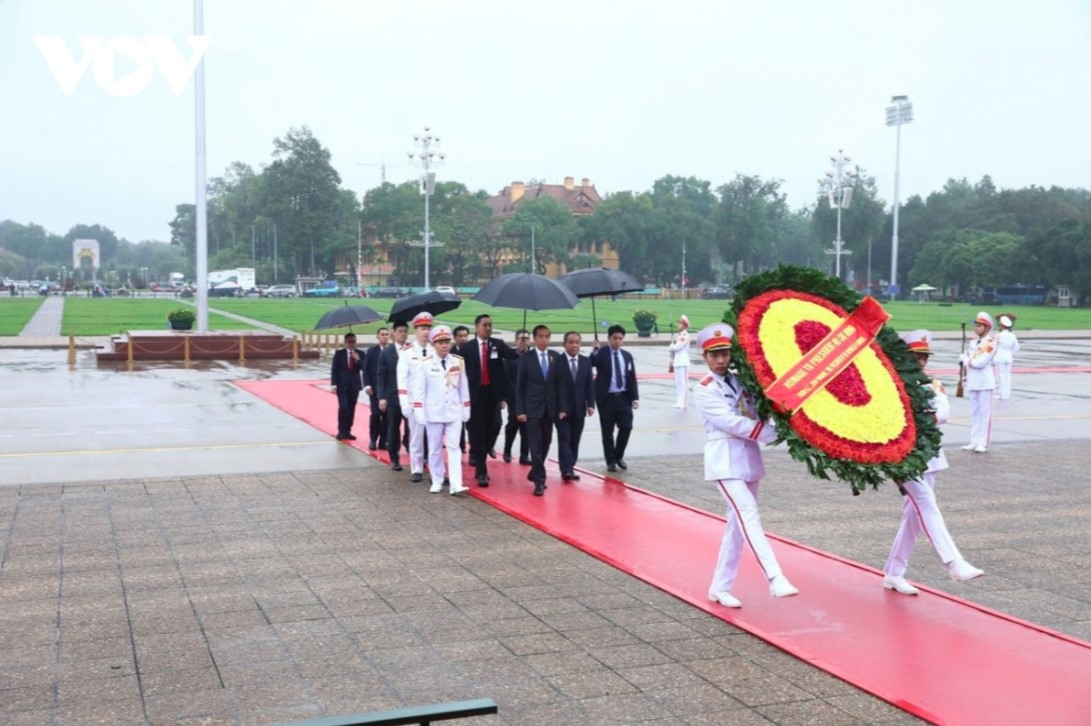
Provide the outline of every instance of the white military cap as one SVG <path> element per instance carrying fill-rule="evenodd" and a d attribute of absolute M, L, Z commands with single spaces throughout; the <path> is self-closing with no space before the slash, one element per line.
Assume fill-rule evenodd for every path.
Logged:
<path fill-rule="evenodd" d="M 988 329 L 992 329 L 994 326 L 993 318 L 985 311 L 980 311 L 974 321 L 974 324 L 984 324 Z"/>
<path fill-rule="evenodd" d="M 733 328 L 725 323 L 714 323 L 703 328 L 699 333 L 697 337 L 697 344 L 701 351 L 713 350 L 726 348 L 730 348 L 734 336 L 734 332 Z"/>
<path fill-rule="evenodd" d="M 679 316 L 678 323 L 683 324 L 687 327 L 691 324 L 688 318 L 684 313 Z"/>
<path fill-rule="evenodd" d="M 907 345 L 912 353 L 928 355 L 932 354 L 930 347 L 931 336 L 928 330 L 922 329 L 918 329 L 909 332 L 903 335 L 902 339 Z"/>
<path fill-rule="evenodd" d="M 452 340 L 453 337 L 451 329 L 445 325 L 434 326 L 430 332 L 429 337 L 430 342 L 433 344 L 440 340 Z"/>

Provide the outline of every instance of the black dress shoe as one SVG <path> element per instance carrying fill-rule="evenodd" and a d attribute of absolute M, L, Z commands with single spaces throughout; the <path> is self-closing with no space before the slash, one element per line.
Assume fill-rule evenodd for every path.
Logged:
<path fill-rule="evenodd" d="M 478 483 L 480 487 L 488 487 L 490 482 L 488 475 L 485 475 L 477 477 Z"/>
<path fill-rule="evenodd" d="M 346 438 L 347 437 L 342 434 L 338 433 L 335 437 L 337 440 L 342 441 L 340 440 L 345 440 Z"/>
<path fill-rule="evenodd" d="M 512 457 L 510 453 L 504 453 L 503 457 L 503 461 L 506 463 L 510 463 L 512 461 Z"/>
<path fill-rule="evenodd" d="M 375 441 L 371 440 L 368 445 L 368 449 L 371 450 L 375 450 L 377 449 L 377 445 Z"/>
<path fill-rule="evenodd" d="M 488 453 L 488 456 L 493 459 L 497 459 L 497 453 L 495 449 L 490 449 Z"/>
<path fill-rule="evenodd" d="M 442 486 L 450 487 L 450 482 L 448 478 L 445 478 L 442 483 Z"/>
<path fill-rule="evenodd" d="M 398 463 L 393 463 L 390 468 L 394 471 L 403 471 L 403 467 Z"/>
<path fill-rule="evenodd" d="M 623 459 L 619 459 L 616 463 L 619 468 L 623 470 L 627 470 L 628 468 L 627 464 Z"/>
<path fill-rule="evenodd" d="M 612 473 L 616 473 L 618 470 L 617 466 L 613 463 L 610 463 L 607 467 L 607 471 Z"/>
<path fill-rule="evenodd" d="M 530 466 L 531 464 L 531 460 L 527 457 L 520 457 L 519 462 L 521 465 Z"/>
<path fill-rule="evenodd" d="M 422 481 L 422 474 L 420 473 L 413 473 L 411 476 L 411 482 L 416 483 Z"/>
<path fill-rule="evenodd" d="M 533 492 L 534 496 L 543 496 L 546 487 L 544 483 L 536 483 Z"/>
<path fill-rule="evenodd" d="M 352 440 L 357 440 L 356 436 L 352 434 L 348 434 L 344 436 L 345 439 Z"/>
<path fill-rule="evenodd" d="M 562 474 L 562 480 L 567 482 L 568 481 L 576 481 L 580 480 L 580 476 L 574 473 Z"/>
<path fill-rule="evenodd" d="M 468 458 L 468 465 L 471 466 L 476 466 L 476 459 L 472 456 Z"/>

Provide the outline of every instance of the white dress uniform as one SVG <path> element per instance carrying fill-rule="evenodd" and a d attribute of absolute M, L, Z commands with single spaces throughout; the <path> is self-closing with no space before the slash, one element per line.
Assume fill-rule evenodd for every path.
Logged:
<path fill-rule="evenodd" d="M 675 408 L 686 408 L 688 404 L 688 383 L 689 349 L 690 338 L 688 332 L 689 321 L 687 317 L 682 315 L 679 322 L 685 325 L 680 331 L 676 340 L 669 347 L 670 361 L 673 367 L 676 393 L 676 399 Z"/>
<path fill-rule="evenodd" d="M 925 472 L 920 478 L 902 482 L 901 487 L 905 493 L 899 527 L 884 567 L 884 587 L 909 595 L 917 594 L 917 589 L 903 579 L 919 533 L 923 531 L 942 562 L 956 581 L 966 581 L 984 573 L 966 562 L 953 541 L 938 505 L 934 491 L 936 473 L 948 468 L 948 463 L 942 448 L 937 455 L 929 461 Z M 932 407 L 938 425 L 948 422 L 950 411 L 949 399 L 941 382 L 934 378 L 930 385 L 932 392 Z M 931 355 L 929 331 L 917 330 L 906 334 L 903 338 L 912 351 Z"/>
<path fill-rule="evenodd" d="M 426 428 L 429 445 L 429 466 L 432 484 L 430 492 L 439 493 L 445 479 L 449 479 L 451 495 L 464 492 L 461 457 L 459 442 L 462 424 L 470 417 L 470 396 L 463 358 L 450 352 L 445 359 L 434 355 L 419 363 L 413 379 L 411 394 L 414 415 Z M 432 342 L 445 337 L 451 339 L 450 329 L 445 326 L 438 326 L 431 333 Z M 443 453 L 446 448 L 448 467 L 444 465 Z"/>
<path fill-rule="evenodd" d="M 1001 328 L 996 337 L 996 354 L 994 360 L 996 371 L 997 384 L 1000 400 L 1007 400 L 1011 397 L 1012 369 L 1014 356 L 1019 350 L 1019 345 L 1017 337 L 1011 329 L 1013 322 L 1007 315 L 1001 315 L 998 319 Z"/>
<path fill-rule="evenodd" d="M 987 329 L 986 333 L 972 342 L 968 350 L 959 360 L 966 365 L 965 389 L 970 400 L 971 410 L 971 420 L 970 443 L 962 448 L 984 454 L 989 444 L 991 431 L 991 407 L 993 392 L 996 387 L 993 363 L 996 350 L 996 341 L 989 333 L 993 327 L 993 320 L 987 312 L 981 311 L 974 322 L 986 325 Z"/>
<path fill-rule="evenodd" d="M 409 456 L 411 474 L 422 474 L 424 465 L 425 429 L 410 401 L 410 395 L 419 365 L 426 362 L 433 357 L 431 348 L 422 345 L 414 340 L 408 349 L 400 352 L 397 373 L 399 400 L 403 412 L 407 419 L 410 433 Z"/>
<path fill-rule="evenodd" d="M 757 503 L 759 483 L 765 472 L 759 445 L 773 442 L 776 438 L 775 427 L 757 419 L 755 404 L 733 373 L 723 377 L 710 372 L 694 388 L 694 403 L 704 421 L 707 437 L 704 454 L 705 479 L 715 483 L 726 504 L 726 525 L 709 592 L 710 599 L 731 607 L 739 607 L 741 603 L 730 594 L 735 582 L 745 540 L 755 555 L 771 587 L 773 596 L 795 595 L 798 591 L 785 578 L 763 530 Z M 698 345 L 703 351 L 728 347 L 733 334 L 731 327 L 722 323 L 708 326 L 698 335 Z"/>

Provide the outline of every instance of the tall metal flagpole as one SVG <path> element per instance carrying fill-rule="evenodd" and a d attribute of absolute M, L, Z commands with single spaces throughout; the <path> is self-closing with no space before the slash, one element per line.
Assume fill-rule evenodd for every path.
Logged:
<path fill-rule="evenodd" d="M 196 191 L 196 274 L 197 328 L 198 332 L 208 332 L 208 279 L 206 159 L 205 102 L 204 59 L 202 55 L 195 71 L 195 119 Z M 203 36 L 203 0 L 194 0 L 194 35 Z"/>

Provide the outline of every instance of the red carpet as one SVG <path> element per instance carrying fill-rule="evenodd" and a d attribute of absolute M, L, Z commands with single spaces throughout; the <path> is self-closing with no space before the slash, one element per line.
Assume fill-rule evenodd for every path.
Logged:
<path fill-rule="evenodd" d="M 935 723 L 964 725 L 1031 724 L 1038 726 L 1091 723 L 1091 645 L 924 587 L 919 597 L 905 597 L 882 589 L 878 571 L 774 536 L 773 546 L 784 570 L 802 594 L 788 599 L 772 599 L 751 554 L 744 555 L 735 594 L 745 603 L 741 611 L 723 608 L 707 601 L 707 589 L 723 529 L 722 519 L 586 471 L 581 482 L 561 484 L 554 465 L 545 497 L 533 497 L 524 466 L 491 463 L 492 487 L 472 489 L 474 496 L 760 638 L 915 715 Z M 333 435 L 337 401 L 326 389 L 311 382 L 243 381 L 239 385 L 277 407 Z M 361 406 L 356 420 L 366 422 L 366 406 Z"/>

